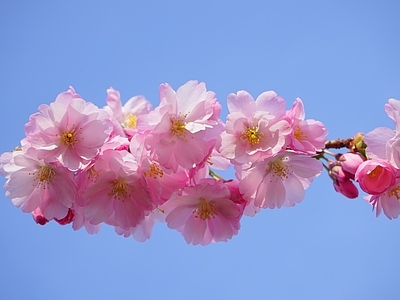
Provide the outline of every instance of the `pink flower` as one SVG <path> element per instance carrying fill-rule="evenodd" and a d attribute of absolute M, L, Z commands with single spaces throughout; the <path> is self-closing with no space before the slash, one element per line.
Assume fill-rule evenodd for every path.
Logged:
<path fill-rule="evenodd" d="M 291 130 L 289 123 L 284 119 L 285 109 L 285 101 L 274 92 L 270 91 L 265 92 L 258 96 L 256 100 L 246 91 L 240 91 L 236 94 L 229 94 L 227 102 L 230 113 L 227 117 L 225 129 L 226 131 L 221 134 L 221 138 L 219 150 L 223 156 L 229 159 L 236 164 L 241 164 L 249 161 L 254 162 L 271 156 L 281 151 L 286 145 L 286 136 L 290 134 Z"/>
<path fill-rule="evenodd" d="M 244 168 L 236 167 L 240 190 L 246 200 L 254 198 L 254 206 L 264 208 L 279 208 L 283 206 L 289 207 L 301 202 L 305 194 L 305 190 L 316 176 L 320 174 L 322 170 L 322 164 L 317 160 L 307 155 L 290 151 L 285 151 L 268 159 L 251 164 L 249 168 Z"/>
<path fill-rule="evenodd" d="M 336 191 L 341 194 L 350 199 L 354 199 L 358 197 L 359 193 L 358 189 L 357 188 L 354 184 L 352 180 L 348 179 L 347 180 L 341 181 L 335 181 L 333 182 L 335 191 Z"/>
<path fill-rule="evenodd" d="M 395 127 L 395 131 L 385 127 L 379 127 L 370 132 L 365 135 L 364 140 L 367 145 L 366 151 L 368 158 L 377 158 L 384 159 L 390 162 L 395 168 L 400 168 L 400 101 L 395 99 L 389 99 L 388 103 L 385 105 L 385 109 L 389 117 L 394 121 Z"/>
<path fill-rule="evenodd" d="M 369 195 L 364 198 L 371 204 L 376 211 L 376 215 L 377 217 L 381 214 L 382 210 L 386 216 L 390 219 L 395 219 L 399 216 L 400 212 L 400 178 L 398 178 L 393 185 L 389 187 L 386 191 L 380 194 L 374 195 Z"/>
<path fill-rule="evenodd" d="M 327 131 L 324 125 L 320 122 L 312 119 L 304 120 L 305 116 L 304 105 L 300 98 L 296 98 L 296 100 L 293 104 L 292 108 L 286 113 L 288 120 L 291 124 L 292 130 L 290 137 L 290 147 L 292 150 L 305 152 L 310 154 L 314 154 L 318 151 L 322 150 L 325 146 Z"/>
<path fill-rule="evenodd" d="M 340 162 L 329 162 L 329 175 L 333 181 L 334 188 L 335 190 L 348 198 L 353 199 L 357 198 L 359 193 L 357 188 L 353 183 L 352 179 L 354 179 L 354 175 L 344 170 Z"/>
<path fill-rule="evenodd" d="M 49 222 L 44 216 L 39 207 L 32 211 L 32 216 L 34 220 L 37 224 L 42 225 L 42 226 Z"/>
<path fill-rule="evenodd" d="M 149 113 L 151 110 L 151 103 L 142 96 L 135 96 L 130 98 L 123 107 L 120 98 L 120 93 L 116 90 L 111 87 L 107 91 L 108 96 L 106 100 L 108 106 L 105 107 L 114 117 L 117 121 L 119 125 L 115 131 L 120 132 L 118 127 L 122 127 L 123 131 L 128 135 L 131 136 L 135 134 L 137 130 L 137 122 L 140 116 Z"/>
<path fill-rule="evenodd" d="M 357 170 L 361 163 L 365 161 L 364 157 L 358 153 L 347 152 L 349 153 L 347 153 L 342 154 L 339 158 L 340 164 L 345 172 L 347 172 L 352 175 L 351 176 L 354 180 L 354 176 Z"/>
<path fill-rule="evenodd" d="M 221 123 L 218 119 L 221 107 L 217 101 L 213 92 L 207 91 L 204 83 L 199 83 L 196 81 L 190 81 L 180 87 L 176 92 L 167 84 L 160 85 L 160 96 L 161 102 L 159 106 L 145 117 L 140 119 L 138 123 L 138 129 L 142 131 L 150 131 L 151 133 L 146 139 L 146 146 L 151 152 L 151 154 L 156 161 L 166 168 L 176 172 L 179 166 L 189 169 L 202 162 L 209 154 L 214 146 L 216 141 L 223 129 Z"/>
<path fill-rule="evenodd" d="M 394 167 L 388 162 L 384 160 L 380 159 L 372 159 L 364 162 L 359 166 L 355 175 L 355 180 L 358 181 L 360 186 L 362 190 L 369 194 L 377 195 L 382 193 L 395 183 L 396 179 L 396 171 Z"/>
<path fill-rule="evenodd" d="M 102 165 L 100 173 L 98 170 L 98 176 L 90 186 L 85 191 L 82 196 L 87 201 L 84 201 L 84 211 L 85 217 L 91 224 L 96 225 L 106 221 L 114 214 L 115 224 L 111 224 L 126 229 L 134 227 L 143 221 L 144 217 L 154 209 L 155 205 L 152 201 L 144 179 L 137 172 L 138 167 L 133 155 L 126 151 L 106 150 L 99 158 L 97 163 Z"/>
<path fill-rule="evenodd" d="M 107 112 L 98 108 L 93 104 L 85 101 L 79 97 L 71 87 L 67 92 L 61 93 L 54 102 L 49 105 L 43 105 L 39 107 L 39 112 L 31 116 L 29 122 L 25 128 L 27 139 L 31 146 L 37 150 L 38 158 L 42 159 L 46 162 L 53 162 L 58 161 L 63 165 L 72 171 L 76 171 L 89 163 L 94 158 L 98 155 L 101 147 L 106 142 L 110 135 L 112 127 Z"/>
<path fill-rule="evenodd" d="M 156 161 L 152 159 L 150 153 L 144 147 L 142 141 L 142 136 L 139 134 L 132 137 L 130 144 L 130 151 L 135 157 L 138 164 L 138 172 L 145 180 L 153 202 L 160 206 L 171 197 L 173 193 L 177 194 L 181 193 L 182 189 L 187 186 L 189 180 L 188 175 L 186 170 L 179 168 L 176 172 L 172 172 L 161 165 Z"/>
<path fill-rule="evenodd" d="M 240 227 L 241 212 L 236 203 L 230 199 L 231 195 L 229 188 L 223 182 L 208 178 L 204 179 L 194 186 L 185 188 L 182 195 L 173 198 L 164 204 L 168 207 L 169 213 L 167 214 L 166 221 L 169 228 L 176 229 L 182 233 L 187 243 L 206 245 L 211 242 L 226 241 L 236 235 Z"/>
<path fill-rule="evenodd" d="M 13 159 L 10 165 L 5 166 L 6 169 L 13 169 L 8 178 L 4 186 L 6 192 L 6 196 L 11 199 L 14 205 L 21 208 L 23 212 L 34 212 L 38 207 L 44 219 L 51 220 L 54 218 L 61 219 L 67 215 L 69 209 L 73 204 L 77 198 L 76 185 L 73 177 L 73 173 L 64 167 L 56 163 L 46 163 L 42 160 L 38 160 L 34 155 L 36 154 L 34 150 L 30 148 L 29 154 L 22 151 L 15 151 Z"/>

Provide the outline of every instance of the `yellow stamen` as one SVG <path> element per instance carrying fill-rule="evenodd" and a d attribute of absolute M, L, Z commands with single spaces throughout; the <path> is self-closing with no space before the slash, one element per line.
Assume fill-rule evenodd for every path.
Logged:
<path fill-rule="evenodd" d="M 163 171 L 158 164 L 154 163 L 153 162 L 150 166 L 149 170 L 146 172 L 144 172 L 144 175 L 148 177 L 151 177 L 155 179 L 160 178 L 163 176 Z"/>
<path fill-rule="evenodd" d="M 135 129 L 137 125 L 138 116 L 134 115 L 131 113 L 130 113 L 125 116 L 125 119 L 123 124 L 125 128 L 130 128 Z"/>
<path fill-rule="evenodd" d="M 199 204 L 198 202 L 197 208 L 192 212 L 195 214 L 195 218 L 199 218 L 203 220 L 209 220 L 215 216 L 218 212 L 216 207 L 215 204 L 203 198 L 201 198 Z"/>
<path fill-rule="evenodd" d="M 93 182 L 99 177 L 99 173 L 95 169 L 93 165 L 92 167 L 87 170 L 87 173 L 88 179 L 92 181 Z"/>
<path fill-rule="evenodd" d="M 294 130 L 294 138 L 298 140 L 299 141 L 301 141 L 308 138 L 308 135 L 304 135 L 303 131 L 301 130 L 300 126 L 297 125 Z"/>
<path fill-rule="evenodd" d="M 181 138 L 185 138 L 185 137 L 187 133 L 185 126 L 185 122 L 184 117 L 180 117 L 178 118 L 172 117 L 171 120 L 171 129 L 170 129 L 172 134 Z"/>
<path fill-rule="evenodd" d="M 78 138 L 77 136 L 82 132 L 79 132 L 77 130 L 73 124 L 72 129 L 67 129 L 60 135 L 58 134 L 55 135 L 60 137 L 60 140 L 61 144 L 68 146 L 72 146 L 72 147 L 78 142 Z M 83 129 L 81 128 L 79 128 L 80 131 Z M 67 127 L 68 128 L 68 124 Z"/>
<path fill-rule="evenodd" d="M 396 197 L 397 200 L 400 200 L 400 196 L 399 193 L 400 189 L 400 185 L 399 185 L 395 187 L 388 192 L 388 196 L 390 197 L 394 197 L 392 196 Z"/>
<path fill-rule="evenodd" d="M 113 196 L 115 200 L 119 200 L 123 202 L 125 201 L 125 198 L 130 197 L 132 190 L 128 183 L 124 180 L 120 178 L 115 180 L 112 183 L 111 188 L 108 194 L 109 196 Z"/>
<path fill-rule="evenodd" d="M 246 141 L 251 145 L 255 145 L 259 144 L 262 139 L 263 139 L 264 135 L 263 133 L 259 132 L 259 128 L 258 126 L 254 126 L 250 127 L 245 126 L 245 131 L 242 131 L 241 134 L 241 140 Z"/>
<path fill-rule="evenodd" d="M 156 210 L 162 213 L 164 213 L 166 212 L 162 209 L 158 207 L 154 210 Z"/>
<path fill-rule="evenodd" d="M 383 170 L 383 167 L 382 167 L 378 165 L 379 166 L 376 166 L 373 170 L 368 173 L 367 172 L 367 176 L 371 178 L 375 178 L 376 176 L 380 176 Z"/>
<path fill-rule="evenodd" d="M 274 179 L 275 179 L 276 182 L 278 179 L 283 180 L 284 178 L 288 178 L 288 176 L 292 174 L 292 172 L 289 167 L 283 163 L 283 158 L 281 158 L 269 163 L 269 164 L 266 170 L 267 173 L 272 173 L 271 176 L 271 180 Z"/>
<path fill-rule="evenodd" d="M 36 172 L 30 173 L 29 174 L 34 176 L 34 186 L 36 185 L 41 186 L 45 189 L 49 187 L 50 184 L 53 184 L 56 178 L 56 174 L 54 170 L 54 167 L 50 165 L 46 165 L 44 166 L 40 166 L 40 167 Z"/>

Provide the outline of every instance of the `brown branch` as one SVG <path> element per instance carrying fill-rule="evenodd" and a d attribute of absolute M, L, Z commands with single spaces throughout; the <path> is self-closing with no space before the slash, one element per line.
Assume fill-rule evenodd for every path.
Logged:
<path fill-rule="evenodd" d="M 348 138 L 346 139 L 339 139 L 327 141 L 325 144 L 325 149 L 334 149 L 347 148 L 351 150 L 354 150 L 354 146 L 352 142 L 353 142 L 353 138 Z"/>

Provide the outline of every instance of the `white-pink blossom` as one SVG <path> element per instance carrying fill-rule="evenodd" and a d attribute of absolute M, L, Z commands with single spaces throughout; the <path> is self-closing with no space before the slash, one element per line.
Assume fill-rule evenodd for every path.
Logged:
<path fill-rule="evenodd" d="M 219 150 L 223 156 L 229 159 L 236 164 L 241 164 L 249 161 L 254 162 L 271 156 L 281 151 L 286 147 L 286 139 L 292 130 L 289 123 L 284 119 L 285 113 L 285 101 L 274 92 L 270 90 L 259 95 L 256 100 L 246 91 L 240 91 L 236 94 L 230 94 L 227 100 L 228 108 L 230 112 L 227 117 L 225 130 L 221 135 Z"/>
<path fill-rule="evenodd" d="M 397 219 L 400 213 L 400 178 L 397 178 L 394 184 L 388 188 L 382 193 L 377 195 L 369 195 L 364 198 L 372 205 L 376 212 L 377 217 L 381 214 L 382 210 L 388 219 Z"/>
<path fill-rule="evenodd" d="M 29 121 L 25 128 L 27 139 L 31 146 L 37 150 L 38 159 L 43 159 L 47 163 L 57 161 L 72 171 L 76 171 L 86 165 L 97 156 L 102 146 L 109 138 L 112 128 L 108 113 L 91 103 L 87 102 L 78 96 L 71 87 L 67 92 L 62 93 L 49 105 L 40 105 L 39 112 L 31 116 Z"/>
<path fill-rule="evenodd" d="M 216 141 L 223 129 L 222 125 L 218 118 L 220 113 L 221 107 L 217 101 L 213 92 L 207 91 L 204 83 L 199 83 L 196 81 L 189 81 L 178 89 L 176 92 L 167 84 L 160 85 L 160 105 L 146 116 L 138 120 L 138 129 L 142 131 L 150 131 L 150 133 L 146 138 L 146 146 L 150 151 L 154 159 L 163 166 L 176 172 L 179 166 L 189 169 L 202 162 L 210 153 Z"/>
<path fill-rule="evenodd" d="M 305 119 L 305 112 L 303 103 L 300 98 L 296 98 L 296 100 L 293 104 L 292 108 L 288 111 L 286 113 L 287 118 L 291 125 L 292 129 L 290 136 L 290 143 L 289 145 L 292 150 L 304 152 L 311 154 L 315 154 L 316 152 L 321 150 L 325 147 L 326 137 L 328 133 L 324 125 L 319 121 L 311 119 Z"/>
<path fill-rule="evenodd" d="M 119 125 L 114 125 L 114 132 L 121 134 L 121 129 L 127 136 L 132 136 L 136 133 L 137 129 L 137 123 L 140 116 L 148 113 L 152 110 L 151 104 L 144 96 L 138 95 L 130 98 L 123 106 L 120 99 L 120 93 L 116 90 L 111 87 L 107 91 L 107 106 L 105 107 L 115 119 Z"/>
<path fill-rule="evenodd" d="M 82 195 L 84 206 L 84 211 L 85 217 L 91 224 L 96 225 L 109 220 L 112 215 L 116 224 L 110 224 L 116 226 L 126 229 L 137 226 L 156 206 L 152 201 L 144 178 L 137 172 L 138 168 L 137 164 L 131 153 L 124 151 L 106 150 L 99 158 L 97 163 L 102 164 L 101 171 L 97 170 L 96 177 L 92 184 L 90 184 Z"/>
<path fill-rule="evenodd" d="M 223 182 L 209 178 L 202 180 L 194 186 L 184 188 L 183 195 L 172 198 L 164 205 L 168 211 L 166 221 L 169 228 L 176 229 L 182 233 L 187 243 L 206 245 L 212 242 L 226 241 L 232 238 L 232 236 L 237 234 L 240 227 L 240 220 L 242 213 L 238 205 L 231 198 L 231 193 L 229 189 Z"/>
<path fill-rule="evenodd" d="M 236 167 L 240 190 L 243 194 L 245 199 L 254 199 L 254 206 L 264 208 L 279 208 L 284 206 L 290 207 L 302 201 L 305 195 L 305 191 L 316 176 L 320 174 L 322 170 L 322 164 L 314 158 L 303 154 L 290 151 L 284 151 L 268 159 L 251 164 L 248 168 L 244 167 Z"/>
<path fill-rule="evenodd" d="M 60 219 L 64 218 L 76 200 L 77 196 L 76 185 L 74 181 L 74 175 L 71 171 L 57 163 L 46 163 L 35 156 L 35 151 L 31 148 L 28 154 L 22 151 L 15 151 L 11 162 L 3 167 L 7 171 L 12 170 L 4 186 L 6 191 L 6 195 L 16 207 L 20 207 L 23 212 L 32 212 L 39 208 L 45 219 L 50 220 L 55 218 Z"/>

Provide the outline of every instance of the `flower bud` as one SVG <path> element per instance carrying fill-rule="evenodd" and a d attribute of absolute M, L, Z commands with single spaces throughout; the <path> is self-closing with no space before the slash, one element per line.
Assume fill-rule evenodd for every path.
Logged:
<path fill-rule="evenodd" d="M 40 225 L 44 225 L 49 222 L 44 216 L 40 208 L 39 207 L 32 211 L 32 216 L 35 222 Z"/>
<path fill-rule="evenodd" d="M 354 184 L 349 178 L 348 180 L 342 181 L 334 181 L 334 186 L 335 190 L 348 198 L 353 199 L 358 197 L 358 193 L 359 193 L 357 188 Z"/>
<path fill-rule="evenodd" d="M 391 186 L 395 184 L 396 176 L 396 171 L 394 167 L 388 162 L 384 160 L 380 159 L 372 159 L 364 162 L 359 166 L 355 175 L 355 180 L 359 182 L 361 189 L 367 193 L 373 195 L 381 194 Z"/>
<path fill-rule="evenodd" d="M 363 156 L 357 153 L 356 153 L 349 152 L 342 155 L 341 155 L 339 160 L 344 171 L 345 171 L 351 174 L 353 178 L 360 164 L 364 162 L 364 160 Z"/>

